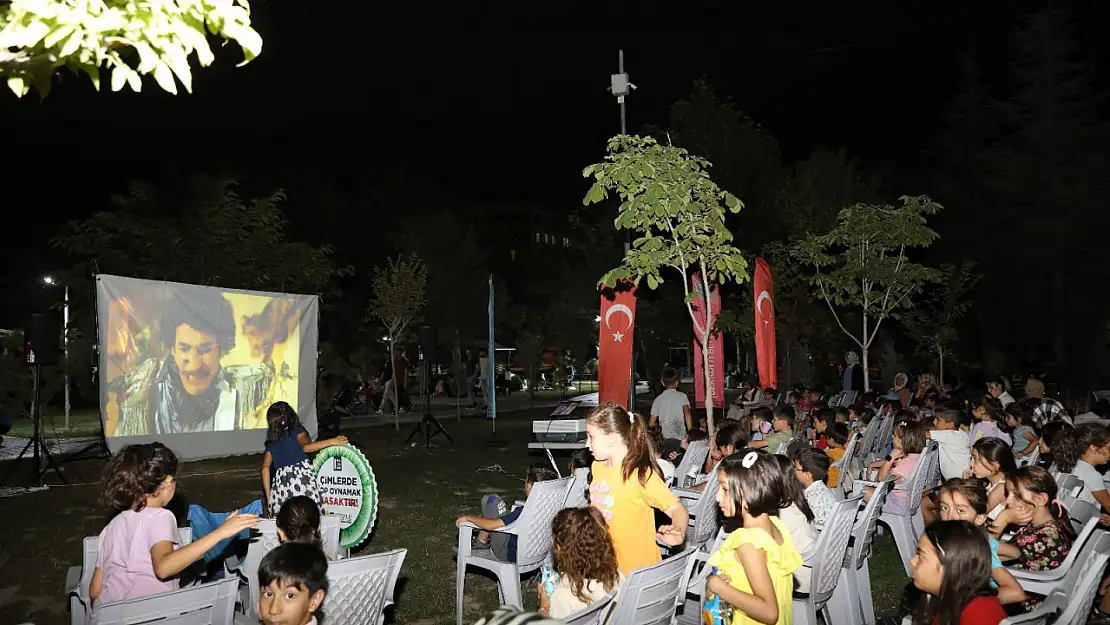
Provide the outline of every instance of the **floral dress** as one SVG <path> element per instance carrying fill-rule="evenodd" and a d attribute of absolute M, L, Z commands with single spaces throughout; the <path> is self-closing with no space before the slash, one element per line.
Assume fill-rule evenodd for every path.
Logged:
<path fill-rule="evenodd" d="M 1019 528 L 1009 542 L 1019 550 L 1021 556 L 1010 566 L 1032 571 L 1042 571 L 1054 569 L 1061 565 L 1069 553 L 1074 540 L 1057 519 L 1038 525 L 1029 525 Z M 1035 608 L 1040 605 L 1042 598 L 1027 598 L 1023 605 L 1027 611 Z"/>

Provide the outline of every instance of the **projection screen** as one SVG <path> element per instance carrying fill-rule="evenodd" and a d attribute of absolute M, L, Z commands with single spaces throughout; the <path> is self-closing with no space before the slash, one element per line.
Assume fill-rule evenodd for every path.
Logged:
<path fill-rule="evenodd" d="M 125 444 L 156 441 L 166 444 L 185 460 L 260 452 L 264 448 L 267 408 L 275 401 L 285 401 L 295 408 L 306 429 L 315 437 L 317 419 L 315 401 L 318 330 L 318 296 L 248 291 L 102 275 L 97 276 L 100 408 L 109 449 L 114 453 Z"/>

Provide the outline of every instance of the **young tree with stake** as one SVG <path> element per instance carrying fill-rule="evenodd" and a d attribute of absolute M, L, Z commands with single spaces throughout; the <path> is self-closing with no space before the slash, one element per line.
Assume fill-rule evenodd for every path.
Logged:
<path fill-rule="evenodd" d="M 713 373 L 709 366 L 709 343 L 714 325 L 709 303 L 712 285 L 747 281 L 747 264 L 740 251 L 732 245 L 733 236 L 725 224 L 726 211 L 736 213 L 744 206 L 739 199 L 718 187 L 708 176 L 709 162 L 671 145 L 661 145 L 650 137 L 620 135 L 609 140 L 605 161 L 585 167 L 583 176 L 595 180 L 584 200 L 584 205 L 602 202 L 612 190 L 621 201 L 614 224 L 617 229 L 630 230 L 637 235 L 619 267 L 611 270 L 602 277 L 601 283 L 611 287 L 623 280 L 639 281 L 644 278 L 652 290 L 664 282 L 663 269 L 671 268 L 681 275 L 684 292 L 684 305 L 694 325 L 696 339 L 701 343 L 705 380 L 707 424 L 711 436 L 715 429 L 713 413 Z M 703 309 L 695 308 L 691 277 L 696 271 L 705 295 Z"/>
<path fill-rule="evenodd" d="M 913 306 L 912 296 L 920 292 L 925 285 L 940 280 L 940 271 L 909 261 L 906 253 L 913 248 L 927 248 L 939 237 L 928 225 L 925 217 L 938 213 L 942 206 L 923 196 L 901 196 L 902 206 L 857 204 L 839 211 L 836 227 L 824 235 L 810 235 L 796 244 L 792 253 L 797 260 L 812 267 L 815 273 L 810 279 L 828 305 L 839 327 L 861 348 L 865 391 L 870 391 L 868 351 L 883 321 L 898 309 Z M 847 329 L 837 310 L 837 306 L 850 306 L 860 309 L 862 326 L 859 336 Z"/>
<path fill-rule="evenodd" d="M 367 321 L 379 320 L 385 328 L 389 345 L 390 360 L 395 382 L 393 388 L 393 405 L 395 421 L 395 428 L 399 430 L 398 404 L 399 394 L 398 384 L 404 383 L 405 376 L 396 371 L 395 344 L 397 339 L 403 337 L 407 328 L 417 320 L 419 313 L 426 303 L 425 290 L 427 279 L 427 268 L 419 257 L 414 254 L 406 257 L 389 258 L 386 267 L 374 267 L 373 294 L 366 317 Z"/>

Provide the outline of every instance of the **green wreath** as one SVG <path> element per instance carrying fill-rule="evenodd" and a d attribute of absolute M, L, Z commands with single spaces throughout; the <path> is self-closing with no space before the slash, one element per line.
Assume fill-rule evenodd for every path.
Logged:
<path fill-rule="evenodd" d="M 318 481 L 320 468 L 332 458 L 338 456 L 349 462 L 356 468 L 363 490 L 362 504 L 358 515 L 350 525 L 342 530 L 340 538 L 340 547 L 346 549 L 353 549 L 365 540 L 371 532 L 376 522 L 378 502 L 378 489 L 375 476 L 371 466 L 361 451 L 349 444 L 339 446 L 331 446 L 320 451 L 313 460 L 313 470 Z"/>

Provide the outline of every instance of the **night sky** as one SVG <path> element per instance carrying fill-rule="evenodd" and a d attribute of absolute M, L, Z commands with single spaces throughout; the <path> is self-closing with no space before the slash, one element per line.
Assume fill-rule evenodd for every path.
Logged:
<path fill-rule="evenodd" d="M 621 47 L 636 90 L 629 100 L 629 130 L 667 122 L 667 106 L 688 94 L 694 80 L 703 77 L 744 112 L 765 123 L 781 144 L 788 163 L 804 158 L 814 146 L 845 147 L 866 164 L 891 168 L 901 180 L 920 172 L 920 155 L 937 131 L 940 112 L 960 85 L 959 55 L 973 45 L 989 71 L 1005 52 L 1007 34 L 1021 15 L 1040 6 L 1028 1 L 691 2 L 417 3 L 345 9 L 335 2 L 280 2 L 253 2 L 255 26 L 265 40 L 263 54 L 247 67 L 235 68 L 238 50 L 225 50 L 212 68 L 194 68 L 194 94 L 169 96 L 148 80 L 145 93 L 95 93 L 86 78 L 66 75 L 43 103 L 33 94 L 19 102 L 6 89 L 0 99 L 5 156 L 3 305 L 0 327 L 22 326 L 19 297 L 56 259 L 43 248 L 62 222 L 105 207 L 108 194 L 122 190 L 129 180 L 176 171 L 225 171 L 246 174 L 249 183 L 274 188 L 292 176 L 320 178 L 351 192 L 399 171 L 463 201 L 516 201 L 553 208 L 578 204 L 585 188 L 580 169 L 603 155 L 605 139 L 619 131 L 618 107 L 606 89 Z M 1081 6 L 1078 21 L 1089 41 L 1109 16 L 1106 8 Z M 1086 46 L 1106 66 L 1103 51 Z"/>

